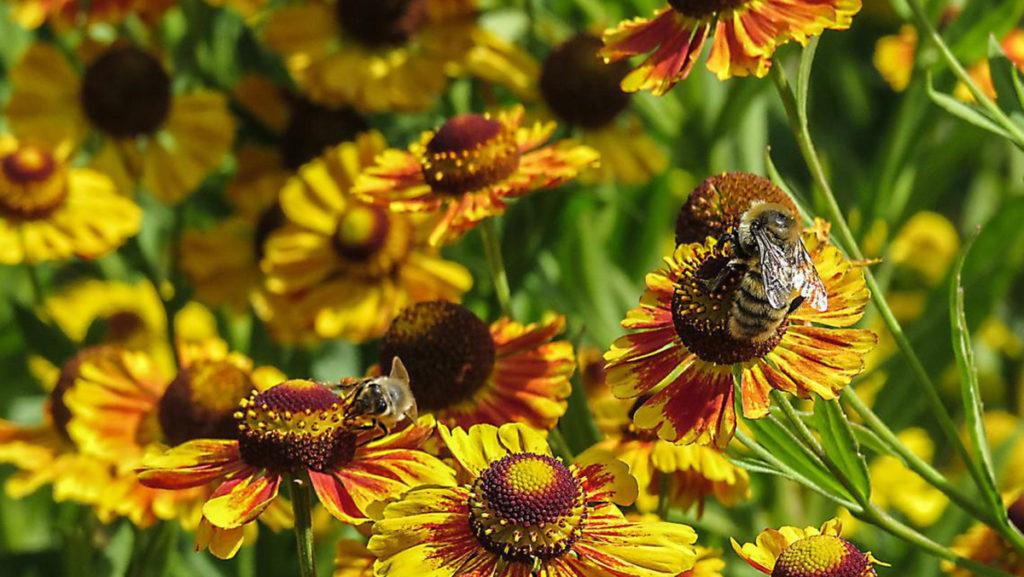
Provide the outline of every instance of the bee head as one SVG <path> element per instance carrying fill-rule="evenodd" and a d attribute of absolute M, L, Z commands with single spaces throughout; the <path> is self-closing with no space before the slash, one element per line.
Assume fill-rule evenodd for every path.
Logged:
<path fill-rule="evenodd" d="M 750 253 L 757 247 L 755 237 L 760 236 L 769 238 L 781 245 L 796 239 L 800 231 L 797 221 L 790 209 L 783 205 L 776 203 L 766 203 L 762 202 L 754 205 L 742 215 L 741 221 L 737 231 L 738 240 L 741 247 L 745 252 Z"/>
<path fill-rule="evenodd" d="M 388 411 L 388 405 L 384 390 L 378 382 L 369 382 L 360 389 L 357 394 L 354 403 L 355 412 L 359 414 L 372 415 L 382 415 Z"/>

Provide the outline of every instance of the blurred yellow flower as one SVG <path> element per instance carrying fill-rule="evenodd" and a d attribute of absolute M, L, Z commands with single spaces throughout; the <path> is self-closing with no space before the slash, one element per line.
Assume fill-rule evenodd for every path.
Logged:
<path fill-rule="evenodd" d="M 874 459 L 869 468 L 872 500 L 880 507 L 894 509 L 905 515 L 915 526 L 927 527 L 938 521 L 949 502 L 944 494 L 906 467 L 900 459 L 887 455 Z M 900 431 L 898 438 L 912 453 L 926 461 L 931 461 L 934 454 L 934 444 L 923 429 L 912 428 Z"/>
<path fill-rule="evenodd" d="M 918 40 L 916 29 L 910 24 L 901 26 L 898 34 L 883 36 L 876 43 L 873 59 L 874 66 L 895 92 L 902 92 L 908 86 L 914 67 L 914 61 Z"/>

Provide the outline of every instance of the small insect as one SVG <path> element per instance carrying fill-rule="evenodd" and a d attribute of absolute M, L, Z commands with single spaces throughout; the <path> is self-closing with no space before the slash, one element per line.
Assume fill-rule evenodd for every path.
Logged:
<path fill-rule="evenodd" d="M 729 235 L 737 254 L 709 284 L 713 291 L 734 271 L 744 272 L 736 289 L 729 315 L 729 332 L 734 338 L 758 342 L 771 338 L 787 315 L 795 310 L 806 300 L 814 310 L 825 311 L 828 307 L 827 292 L 808 252 L 800 238 L 800 226 L 788 207 L 776 203 L 760 203 L 753 206 L 742 215 L 738 226 Z"/>
<path fill-rule="evenodd" d="M 368 429 L 379 428 L 386 436 L 393 427 L 404 420 L 415 421 L 418 416 L 417 405 L 410 387 L 410 379 L 406 368 L 400 358 L 394 357 L 389 375 L 365 379 L 347 379 L 342 381 L 338 387 L 341 395 L 349 401 L 345 417 Z"/>

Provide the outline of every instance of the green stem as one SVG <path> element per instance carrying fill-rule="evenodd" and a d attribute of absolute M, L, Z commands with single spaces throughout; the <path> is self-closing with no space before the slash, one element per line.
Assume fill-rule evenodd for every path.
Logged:
<path fill-rule="evenodd" d="M 800 150 L 827 210 L 829 219 L 836 228 L 839 242 L 849 255 L 858 260 L 864 258 L 831 188 L 810 135 L 805 111 L 798 102 L 781 67 L 776 65 L 772 70 L 771 76 L 785 109 Z M 902 353 L 906 358 L 915 376 L 923 386 L 925 396 L 949 442 L 955 449 L 967 467 L 980 491 L 985 486 L 982 473 L 968 452 L 958 433 L 956 425 L 944 404 L 936 386 L 929 376 L 888 304 L 870 269 L 864 268 L 864 275 L 872 300 Z"/>
<path fill-rule="evenodd" d="M 549 432 L 548 438 L 549 444 L 555 454 L 567 462 L 571 462 L 573 460 L 574 456 L 572 451 L 564 436 L 559 429 L 556 427 Z"/>
<path fill-rule="evenodd" d="M 45 294 L 37 266 L 26 262 L 25 267 L 30 283 L 32 294 L 32 304 L 38 309 L 42 309 L 45 304 Z"/>
<path fill-rule="evenodd" d="M 659 497 L 657 509 L 657 514 L 660 520 L 667 520 L 670 508 L 670 475 L 665 473 L 660 473 L 659 486 Z"/>
<path fill-rule="evenodd" d="M 507 275 L 501 251 L 501 246 L 496 227 L 495 219 L 493 217 L 484 220 L 480 227 L 487 260 L 489 266 L 496 297 L 503 315 L 511 317 L 511 293 Z"/>
<path fill-rule="evenodd" d="M 305 478 L 291 478 L 291 493 L 294 518 L 294 526 L 298 555 L 300 577 L 316 577 L 316 573 L 311 516 L 311 508 L 312 500 L 309 480 Z"/>
<path fill-rule="evenodd" d="M 977 85 L 932 24 L 918 0 L 905 0 L 913 13 L 915 23 L 921 36 L 927 38 L 939 52 L 958 80 L 963 83 L 974 98 L 977 104 L 981 106 L 993 121 L 997 122 L 1016 142 L 1018 146 L 1024 147 L 1024 131 L 1006 115 L 984 91 Z"/>

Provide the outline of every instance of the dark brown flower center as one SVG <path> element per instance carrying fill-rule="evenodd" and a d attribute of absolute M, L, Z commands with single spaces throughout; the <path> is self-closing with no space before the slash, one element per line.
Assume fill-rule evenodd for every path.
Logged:
<path fill-rule="evenodd" d="M 339 25 L 344 33 L 360 43 L 370 47 L 383 47 L 404 44 L 426 22 L 427 10 L 426 0 L 338 0 L 336 4 L 336 13 Z"/>
<path fill-rule="evenodd" d="M 604 45 L 598 37 L 588 34 L 581 34 L 555 48 L 544 62 L 539 83 L 544 100 L 555 114 L 568 123 L 586 128 L 598 128 L 608 124 L 627 108 L 631 95 L 621 90 L 620 83 L 630 70 L 630 64 L 625 61 L 606 63 L 596 53 Z"/>
<path fill-rule="evenodd" d="M 0 159 L 0 213 L 21 218 L 32 219 L 45 217 L 61 206 L 66 198 L 67 190 L 63 172 L 58 170 L 57 162 L 49 152 L 35 146 L 23 146 Z"/>
<path fill-rule="evenodd" d="M 585 497 L 581 485 L 569 468 L 559 460 L 547 455 L 531 453 L 514 453 L 506 456 L 491 464 L 474 482 L 469 504 L 471 529 L 484 547 L 510 561 L 528 562 L 534 559 L 547 559 L 558 556 L 568 551 L 579 536 L 586 517 Z"/>
<path fill-rule="evenodd" d="M 404 309 L 392 322 L 382 341 L 379 366 L 390 367 L 395 356 L 402 359 L 410 375 L 411 387 L 420 409 L 424 411 L 435 411 L 450 407 L 473 396 L 489 378 L 495 363 L 495 345 L 487 325 L 472 312 L 460 305 L 444 301 L 434 301 L 415 304 Z"/>
<path fill-rule="evenodd" d="M 449 119 L 435 134 L 427 145 L 425 157 L 422 162 L 423 177 L 435 192 L 453 195 L 459 195 L 498 183 L 514 173 L 519 164 L 519 150 L 515 140 L 514 131 L 499 121 L 477 114 L 462 114 Z"/>
<path fill-rule="evenodd" d="M 146 323 L 136 312 L 124 310 L 115 312 L 105 319 L 106 324 L 105 341 L 124 345 L 128 343 L 145 332 L 146 328 Z"/>
<path fill-rule="evenodd" d="M 773 577 L 867 577 L 876 575 L 869 557 L 858 550 L 854 545 L 843 539 L 830 535 L 816 535 L 795 541 L 780 554 L 771 575 Z"/>
<path fill-rule="evenodd" d="M 716 175 L 706 179 L 692 191 L 677 217 L 676 232 L 676 244 L 703 243 L 709 236 L 719 238 L 731 227 L 737 227 L 741 217 L 755 201 L 778 203 L 790 208 L 792 214 L 799 214 L 797 208 L 787 194 L 769 180 L 754 174 L 736 172 Z"/>
<path fill-rule="evenodd" d="M 686 16 L 699 19 L 711 17 L 721 12 L 742 6 L 751 0 L 668 0 L 670 6 L 678 12 Z"/>
<path fill-rule="evenodd" d="M 137 48 L 128 46 L 121 46 L 108 49 L 86 68 L 81 90 L 81 99 L 86 116 L 101 130 L 116 138 L 128 138 L 154 134 L 166 120 L 171 106 L 171 80 L 159 61 L 152 55 Z"/>
<path fill-rule="evenodd" d="M 755 340 L 735 338 L 730 330 L 729 325 L 734 299 L 742 278 L 743 271 L 730 272 L 713 290 L 708 284 L 715 279 L 733 257 L 728 245 L 720 243 L 711 248 L 703 247 L 696 248 L 690 258 L 685 262 L 672 298 L 672 313 L 675 330 L 685 346 L 702 360 L 721 365 L 728 365 L 761 358 L 774 349 L 786 331 L 787 321 L 783 320 L 778 326 L 766 329 L 762 338 Z"/>
<path fill-rule="evenodd" d="M 295 98 L 291 104 L 288 123 L 279 143 L 284 165 L 292 171 L 321 155 L 326 149 L 345 141 L 352 140 L 358 133 L 369 129 L 366 121 L 351 108 L 330 108 L 318 105 L 301 98 Z"/>
<path fill-rule="evenodd" d="M 234 414 L 238 424 L 239 447 L 242 459 L 249 465 L 266 468 L 274 473 L 289 473 L 304 469 L 322 472 L 339 469 L 352 460 L 356 450 L 356 436 L 343 425 L 343 409 L 337 396 L 328 388 L 312 381 L 290 380 L 259 393 L 254 392 L 240 403 L 241 409 Z"/>
<path fill-rule="evenodd" d="M 247 371 L 225 360 L 204 360 L 182 369 L 164 392 L 159 405 L 159 420 L 167 441 L 172 446 L 191 440 L 204 438 L 221 439 L 233 439 L 238 437 L 238 429 L 234 414 L 239 404 L 253 389 L 254 385 Z"/>
<path fill-rule="evenodd" d="M 1012 503 L 1008 510 L 1009 519 L 1019 531 L 1024 532 L 1024 497 L 1021 497 Z"/>
<path fill-rule="evenodd" d="M 334 237 L 334 247 L 343 258 L 354 261 L 365 261 L 378 252 L 386 243 L 390 227 L 390 219 L 386 209 L 376 206 L 353 203 L 340 217 L 338 227 Z"/>

